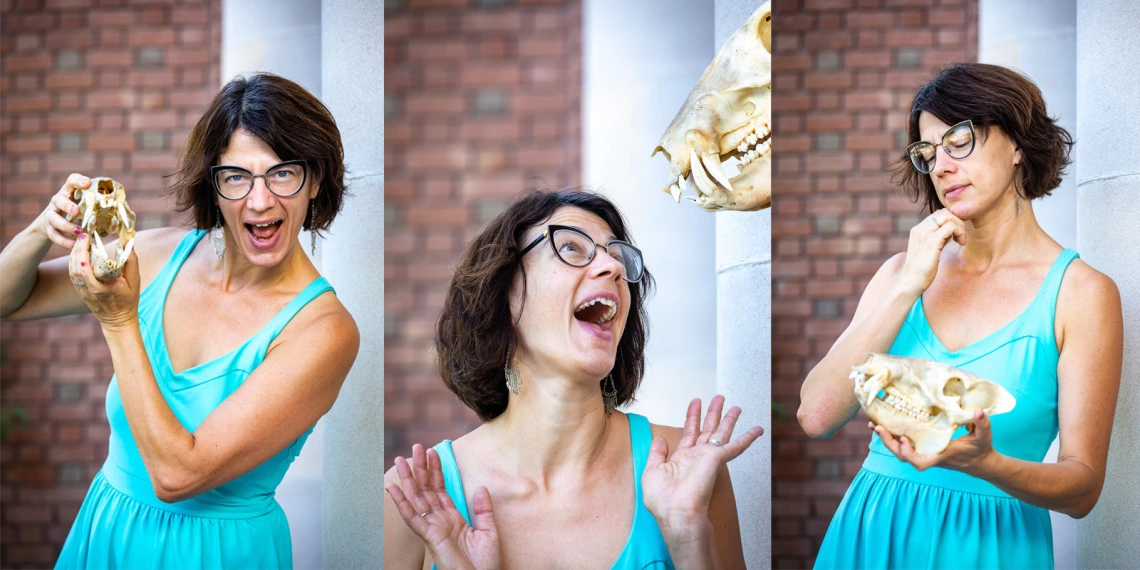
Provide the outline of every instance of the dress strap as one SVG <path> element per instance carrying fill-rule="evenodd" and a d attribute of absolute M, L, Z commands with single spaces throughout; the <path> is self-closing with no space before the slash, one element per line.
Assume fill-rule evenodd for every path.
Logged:
<path fill-rule="evenodd" d="M 458 511 L 462 514 L 468 525 L 472 524 L 466 501 L 464 488 L 452 448 L 452 440 L 445 440 L 433 447 L 439 456 L 447 492 Z"/>
<path fill-rule="evenodd" d="M 642 505 L 642 497 L 641 478 L 646 465 L 652 441 L 652 434 L 649 422 L 644 416 L 628 412 L 627 416 L 629 425 L 634 471 L 635 479 L 636 505 Z"/>
<path fill-rule="evenodd" d="M 260 331 L 248 342 L 256 344 L 259 354 L 263 357 L 270 344 L 293 318 L 310 302 L 327 291 L 335 291 L 324 277 L 317 277 L 303 290 L 297 295 Z"/>
<path fill-rule="evenodd" d="M 1079 255 L 1074 249 L 1064 249 L 1058 256 L 1047 275 L 1038 296 L 1047 304 L 1047 321 L 1051 327 L 1055 322 L 1056 306 L 1061 283 L 1067 268 Z"/>

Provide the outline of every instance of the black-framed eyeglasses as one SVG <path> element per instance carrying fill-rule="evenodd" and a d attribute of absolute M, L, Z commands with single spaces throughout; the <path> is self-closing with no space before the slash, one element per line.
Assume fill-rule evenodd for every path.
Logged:
<path fill-rule="evenodd" d="M 296 194 L 303 188 L 307 178 L 307 160 L 294 160 L 280 163 L 271 167 L 263 174 L 254 175 L 251 171 L 237 166 L 219 165 L 211 167 L 210 172 L 215 189 L 221 197 L 230 200 L 238 200 L 247 196 L 252 189 L 256 178 L 262 178 L 270 192 L 280 197 L 290 197 Z"/>
<path fill-rule="evenodd" d="M 923 174 L 929 174 L 934 168 L 937 158 L 937 147 L 942 146 L 945 152 L 951 157 L 957 159 L 963 159 L 971 154 L 975 146 L 975 137 L 974 128 L 971 120 L 966 120 L 953 126 L 943 135 L 941 143 L 936 145 L 926 141 L 915 142 L 907 147 L 907 154 L 914 168 Z"/>
<path fill-rule="evenodd" d="M 549 236 L 551 245 L 556 255 L 562 262 L 575 267 L 586 267 L 595 257 L 598 245 L 583 231 L 573 227 L 557 225 L 549 225 L 543 233 L 520 251 L 519 259 Z M 623 279 L 632 283 L 640 281 L 643 275 L 643 257 L 641 251 L 630 243 L 620 240 L 612 240 L 604 246 L 608 254 L 623 265 L 624 271 Z"/>

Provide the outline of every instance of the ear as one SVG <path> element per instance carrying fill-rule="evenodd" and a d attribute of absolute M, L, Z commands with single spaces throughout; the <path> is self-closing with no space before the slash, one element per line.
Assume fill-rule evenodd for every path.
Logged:
<path fill-rule="evenodd" d="M 1022 160 L 1022 154 L 1019 147 L 1015 147 L 1014 160 L 1014 166 L 1018 166 Z"/>

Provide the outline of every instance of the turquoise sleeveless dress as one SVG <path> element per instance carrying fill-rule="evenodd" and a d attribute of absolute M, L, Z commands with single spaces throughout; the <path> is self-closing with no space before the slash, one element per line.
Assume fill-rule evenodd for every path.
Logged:
<path fill-rule="evenodd" d="M 896 458 L 874 434 L 868 456 L 837 509 L 816 559 L 817 568 L 1053 568 L 1052 528 L 1048 511 L 1013 498 L 990 483 L 957 471 L 934 467 L 921 472 Z M 1057 404 L 1057 366 L 1059 354 L 1054 334 L 1056 301 L 1063 275 L 1078 253 L 1067 248 L 1055 260 L 1034 300 L 1021 315 L 994 333 L 953 353 L 933 334 L 925 316 L 921 298 L 916 301 L 891 347 L 890 354 L 939 361 L 973 373 L 1005 386 L 1017 399 L 1016 407 L 1009 413 L 992 416 L 993 447 L 1001 454 L 1028 461 L 1042 462 L 1058 431 Z M 967 433 L 960 428 L 954 437 Z"/>
<path fill-rule="evenodd" d="M 263 569 L 292 567 L 291 539 L 285 514 L 274 498 L 275 490 L 312 429 L 270 459 L 240 477 L 190 499 L 170 504 L 157 499 L 124 412 L 116 376 L 112 378 L 106 396 L 106 411 L 111 430 L 108 458 L 93 482 L 62 549 L 55 568 L 130 568 L 134 569 L 157 568 Z M 139 318 L 144 344 L 159 387 L 174 414 L 188 430 L 194 431 L 209 414 L 238 387 L 262 361 L 271 342 L 307 303 L 332 288 L 324 278 L 317 278 L 273 318 L 264 328 L 234 351 L 180 373 L 173 372 L 163 334 L 163 311 L 168 291 L 181 266 L 205 231 L 191 231 L 180 243 L 171 258 L 139 297 Z"/>
<path fill-rule="evenodd" d="M 642 498 L 641 479 L 649 453 L 652 436 L 650 425 L 645 416 L 629 413 L 628 418 L 632 448 L 636 505 L 631 532 L 624 549 L 611 568 L 615 570 L 670 569 L 674 568 L 665 540 L 653 516 L 644 505 Z M 452 448 L 452 440 L 445 440 L 433 447 L 439 455 L 448 495 L 470 526 L 471 519 L 461 478 Z"/>

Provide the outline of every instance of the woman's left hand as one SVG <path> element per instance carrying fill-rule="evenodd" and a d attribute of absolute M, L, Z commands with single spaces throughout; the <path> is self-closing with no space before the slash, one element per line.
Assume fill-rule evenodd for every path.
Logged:
<path fill-rule="evenodd" d="M 695 398 L 688 407 L 684 431 L 676 449 L 670 455 L 667 441 L 661 437 L 654 437 L 642 479 L 643 498 L 646 508 L 655 516 L 664 533 L 683 533 L 700 525 L 709 524 L 708 512 L 715 481 L 721 467 L 744 452 L 763 432 L 763 428 L 755 426 L 731 442 L 732 433 L 742 410 L 734 406 L 721 418 L 724 396 L 716 395 L 709 406 L 702 430 L 701 426 L 701 401 Z"/>
<path fill-rule="evenodd" d="M 137 255 L 133 251 L 125 263 L 119 277 L 111 280 L 101 280 L 95 277 L 90 258 L 91 236 L 85 233 L 79 235 L 71 251 L 69 262 L 69 276 L 79 295 L 95 315 L 104 328 L 120 328 L 137 323 L 140 281 Z"/>
<path fill-rule="evenodd" d="M 894 436 L 881 426 L 870 423 L 869 427 L 880 437 L 886 447 L 899 459 L 910 464 L 920 471 L 937 466 L 969 473 L 979 466 L 995 453 L 992 443 L 992 432 L 990 420 L 983 410 L 975 411 L 973 426 L 969 433 L 959 438 L 951 440 L 948 446 L 936 455 L 925 455 L 917 452 L 908 438 Z"/>

